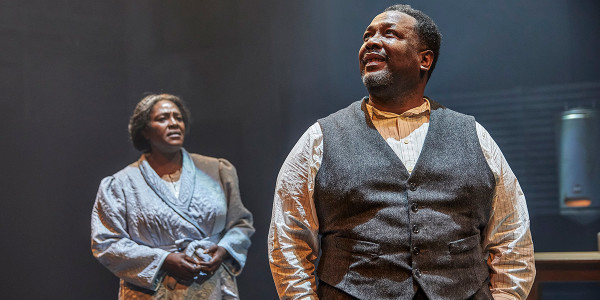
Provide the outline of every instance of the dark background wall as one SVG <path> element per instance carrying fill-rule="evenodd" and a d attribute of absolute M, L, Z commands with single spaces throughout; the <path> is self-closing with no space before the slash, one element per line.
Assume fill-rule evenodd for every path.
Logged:
<path fill-rule="evenodd" d="M 358 76 L 357 55 L 362 33 L 373 18 L 393 1 L 144 1 L 7 0 L 0 2 L 0 81 L 2 117 L 0 158 L 2 195 L 0 223 L 3 299 L 115 299 L 118 280 L 91 257 L 89 246 L 89 218 L 98 184 L 103 177 L 114 173 L 140 156 L 128 142 L 127 122 L 134 105 L 147 92 L 167 92 L 182 96 L 189 103 L 194 119 L 186 144 L 188 151 L 227 158 L 238 167 L 243 200 L 255 217 L 256 232 L 245 272 L 237 279 L 244 299 L 271 299 L 276 297 L 268 267 L 266 243 L 274 184 L 281 163 L 297 139 L 315 120 L 348 105 L 366 94 Z M 440 59 L 426 94 L 455 110 L 473 114 L 494 136 L 519 179 L 527 196 L 536 251 L 594 251 L 600 223 L 596 218 L 583 222 L 559 214 L 558 207 L 555 119 L 564 106 L 594 106 L 600 95 L 600 42 L 596 33 L 600 28 L 600 4 L 594 0 L 510 1 L 408 1 L 427 13 L 436 21 L 444 36 Z M 584 298 L 599 292 L 597 284 L 556 284 L 543 287 L 547 299 Z"/>

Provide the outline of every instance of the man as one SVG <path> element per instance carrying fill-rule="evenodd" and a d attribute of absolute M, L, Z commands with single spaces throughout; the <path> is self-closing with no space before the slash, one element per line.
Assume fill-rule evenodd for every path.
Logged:
<path fill-rule="evenodd" d="M 376 17 L 364 32 L 364 42 L 359 51 L 359 68 L 369 96 L 315 123 L 300 139 L 284 162 L 277 180 L 269 239 L 269 255 L 271 268 L 279 296 L 286 299 L 526 299 L 535 274 L 528 214 L 522 190 L 498 147 L 484 128 L 471 117 L 450 110 L 424 96 L 424 89 L 438 59 L 441 36 L 436 26 L 428 16 L 406 5 L 393 5 Z"/>

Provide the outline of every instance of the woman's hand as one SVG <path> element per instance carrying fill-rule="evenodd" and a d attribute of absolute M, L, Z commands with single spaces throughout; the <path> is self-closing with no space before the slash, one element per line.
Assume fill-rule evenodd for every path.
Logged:
<path fill-rule="evenodd" d="M 185 281 L 189 281 L 193 279 L 202 270 L 201 266 L 196 263 L 193 258 L 189 257 L 182 253 L 170 253 L 167 257 L 163 263 L 162 268 L 166 271 L 172 276 L 178 279 Z"/>
<path fill-rule="evenodd" d="M 207 274 L 211 274 L 215 272 L 219 267 L 224 259 L 229 255 L 227 251 L 224 248 L 217 245 L 213 245 L 204 252 L 212 256 L 211 260 L 207 262 L 200 262 L 201 270 Z"/>

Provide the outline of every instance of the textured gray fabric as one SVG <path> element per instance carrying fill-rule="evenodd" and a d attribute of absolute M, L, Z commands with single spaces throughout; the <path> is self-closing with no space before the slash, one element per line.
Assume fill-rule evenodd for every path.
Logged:
<path fill-rule="evenodd" d="M 430 299 L 468 299 L 487 283 L 489 272 L 480 242 L 483 229 L 489 220 L 495 184 L 495 178 L 484 157 L 478 140 L 474 118 L 452 111 L 432 101 L 430 123 L 424 146 L 413 171 L 410 175 L 400 160 L 383 139 L 366 114 L 363 100 L 318 121 L 323 131 L 323 160 L 316 177 L 315 202 L 319 224 L 322 250 L 317 271 L 319 279 L 359 299 L 411 299 L 419 286 Z"/>

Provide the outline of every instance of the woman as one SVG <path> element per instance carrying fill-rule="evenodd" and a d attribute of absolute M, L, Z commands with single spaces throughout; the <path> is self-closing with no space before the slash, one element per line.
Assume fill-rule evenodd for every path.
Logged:
<path fill-rule="evenodd" d="M 182 147 L 190 115 L 182 101 L 172 94 L 148 95 L 138 103 L 130 120 L 129 127 L 130 136 L 135 148 L 144 152 L 138 160 L 117 173 L 102 180 L 92 213 L 92 252 L 97 259 L 120 279 L 119 299 L 239 299 L 234 276 L 238 275 L 244 266 L 251 236 L 254 231 L 251 214 L 241 203 L 235 168 L 226 160 L 187 153 Z"/>

